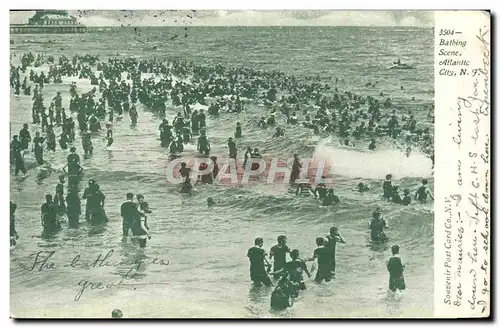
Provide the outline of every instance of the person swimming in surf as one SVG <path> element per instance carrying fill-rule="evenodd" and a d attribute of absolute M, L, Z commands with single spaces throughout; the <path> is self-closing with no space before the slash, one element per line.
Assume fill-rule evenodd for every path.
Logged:
<path fill-rule="evenodd" d="M 407 156 L 405 157 L 409 157 L 412 151 L 413 150 L 409 147 L 407 147 L 405 155 Z"/>
<path fill-rule="evenodd" d="M 71 164 L 77 163 L 75 164 L 80 164 L 80 157 L 77 153 L 76 155 L 76 147 L 71 147 L 70 149 L 70 153 L 67 157 L 67 162 L 68 166 Z"/>
<path fill-rule="evenodd" d="M 212 166 L 213 168 L 211 173 L 213 181 L 214 180 L 215 180 L 220 170 L 218 165 L 217 160 L 218 158 L 215 156 L 211 156 L 210 158 L 212 162 Z"/>
<path fill-rule="evenodd" d="M 382 242 L 386 240 L 387 238 L 385 234 L 384 229 L 387 228 L 387 224 L 385 220 L 382 215 L 381 209 L 378 207 L 375 212 L 373 212 L 372 218 L 369 223 L 369 228 L 371 232 L 371 240 L 375 242 Z"/>
<path fill-rule="evenodd" d="M 187 167 L 187 164 L 184 162 L 181 163 L 181 168 L 179 169 L 179 173 L 184 180 L 185 181 L 190 178 L 191 168 Z"/>
<path fill-rule="evenodd" d="M 383 183 L 383 198 L 387 200 L 388 201 L 390 201 L 391 196 L 392 192 L 392 177 L 391 173 L 386 175 L 386 179 Z"/>
<path fill-rule="evenodd" d="M 330 234 L 325 237 L 326 243 L 325 242 L 325 247 L 329 250 L 330 256 L 330 266 L 331 274 L 335 276 L 336 268 L 336 248 L 337 242 L 344 244 L 346 243 L 345 239 L 341 236 L 339 232 L 337 227 L 331 227 L 330 230 Z"/>
<path fill-rule="evenodd" d="M 300 290 L 305 290 L 306 286 L 303 280 L 303 273 L 306 273 L 309 278 L 312 276 L 308 269 L 304 260 L 301 260 L 299 250 L 295 249 L 290 252 L 291 261 L 285 263 L 284 270 L 288 272 L 290 276 L 290 281 L 297 283 Z"/>
<path fill-rule="evenodd" d="M 289 248 L 286 244 L 287 240 L 286 236 L 282 235 L 280 235 L 277 239 L 277 244 L 272 247 L 271 248 L 269 254 L 269 260 L 272 260 L 274 257 L 273 267 L 273 271 L 275 272 L 281 270 L 284 266 L 286 262 L 286 254 L 290 252 Z"/>
<path fill-rule="evenodd" d="M 246 151 L 244 155 L 244 161 L 243 166 L 244 170 L 246 168 L 246 164 L 249 158 L 251 158 L 252 152 L 252 148 L 249 146 L 248 145 Z"/>
<path fill-rule="evenodd" d="M 88 200 L 96 191 L 96 185 L 95 180 L 91 179 L 88 182 L 88 187 L 85 188 L 83 193 L 82 198 L 87 200 L 86 205 L 85 215 L 85 219 L 88 221 L 90 220 L 92 208 L 91 207 L 92 203 Z"/>
<path fill-rule="evenodd" d="M 139 247 L 141 248 L 145 248 L 148 239 L 151 239 L 151 235 L 149 229 L 147 225 L 147 216 L 143 213 L 140 211 L 138 211 L 139 215 L 134 216 L 133 220 L 131 224 L 130 228 L 133 234 L 133 238 L 139 241 Z"/>
<path fill-rule="evenodd" d="M 112 125 L 109 123 L 107 123 L 106 126 L 107 130 L 106 132 L 106 136 L 105 140 L 107 141 L 106 147 L 110 147 L 113 143 L 114 141 L 113 136 Z"/>
<path fill-rule="evenodd" d="M 235 159 L 236 161 L 237 153 L 237 147 L 235 142 L 234 142 L 232 137 L 231 136 L 228 140 L 229 156 L 229 158 Z"/>
<path fill-rule="evenodd" d="M 318 183 L 314 191 L 316 198 L 322 201 L 327 197 L 328 189 L 325 183 L 323 182 L 319 182 L 321 183 Z M 322 178 L 324 178 L 323 176 Z"/>
<path fill-rule="evenodd" d="M 68 187 L 68 192 L 66 196 L 66 212 L 68 219 L 68 223 L 69 227 L 74 228 L 78 226 L 81 213 L 81 203 L 77 187 L 70 185 Z"/>
<path fill-rule="evenodd" d="M 281 137 L 285 135 L 285 131 L 284 129 L 280 127 L 276 127 L 275 133 L 274 133 L 272 137 L 275 138 Z"/>
<path fill-rule="evenodd" d="M 263 158 L 261 154 L 260 153 L 258 148 L 254 148 L 253 151 L 250 156 L 253 160 L 260 159 L 260 160 Z M 250 169 L 252 171 L 257 171 L 260 167 L 260 163 L 256 161 L 253 161 Z"/>
<path fill-rule="evenodd" d="M 399 186 L 394 186 L 392 187 L 391 198 L 391 202 L 397 204 L 401 204 L 402 199 L 401 198 L 399 192 Z"/>
<path fill-rule="evenodd" d="M 21 149 L 24 150 L 29 148 L 29 143 L 30 143 L 32 139 L 28 128 L 28 124 L 25 123 L 19 133 L 19 139 L 21 143 Z"/>
<path fill-rule="evenodd" d="M 148 202 L 146 202 L 144 197 L 142 194 L 138 194 L 136 195 L 137 203 L 139 211 L 145 214 L 151 214 L 152 212 L 152 211 L 149 207 L 149 206 Z"/>
<path fill-rule="evenodd" d="M 236 127 L 234 135 L 235 138 L 242 138 L 242 129 L 241 124 L 242 123 L 238 122 L 236 123 Z"/>
<path fill-rule="evenodd" d="M 198 177 L 197 183 L 199 182 L 205 184 L 212 184 L 213 182 L 213 177 L 212 172 L 208 172 L 210 173 L 199 174 Z M 208 165 L 209 164 L 201 162 L 198 169 L 198 172 L 203 172 L 207 170 L 208 170 Z"/>
<path fill-rule="evenodd" d="M 374 139 L 372 139 L 370 145 L 369 143 L 368 149 L 373 151 L 374 150 L 376 149 L 376 140 Z"/>
<path fill-rule="evenodd" d="M 56 186 L 56 190 L 54 198 L 54 202 L 58 207 L 58 211 L 59 215 L 63 215 L 66 211 L 66 206 L 64 194 L 65 179 L 65 175 L 61 175 L 60 177 L 59 175 L 59 182 Z"/>
<path fill-rule="evenodd" d="M 357 186 L 357 191 L 361 193 L 367 192 L 369 189 L 369 187 L 365 184 L 362 182 L 360 182 Z"/>
<path fill-rule="evenodd" d="M 83 146 L 85 156 L 92 156 L 93 152 L 93 146 L 91 136 L 92 135 L 88 132 L 83 132 L 82 135 L 82 148 Z"/>
<path fill-rule="evenodd" d="M 173 128 L 169 123 L 167 119 L 163 119 L 163 120 L 159 127 L 160 132 L 161 146 L 164 147 L 168 147 L 170 143 L 173 139 L 172 128 Z"/>
<path fill-rule="evenodd" d="M 22 172 L 24 176 L 25 175 L 27 174 L 27 170 L 26 170 L 22 152 L 22 147 L 23 147 L 21 143 L 18 139 L 17 135 L 13 137 L 13 139 L 11 143 L 11 157 L 12 155 L 11 161 L 13 161 L 14 166 L 14 170 L 15 176 L 18 176 L 19 172 Z"/>
<path fill-rule="evenodd" d="M 295 249 L 290 252 L 291 261 L 286 262 L 281 269 L 271 273 L 274 277 L 278 278 L 280 274 L 288 274 L 288 278 L 290 282 L 296 286 L 296 288 L 293 288 L 293 292 L 292 297 L 298 297 L 299 290 L 306 290 L 306 286 L 303 277 L 303 273 L 306 273 L 310 279 L 311 275 L 304 260 L 301 260 L 299 250 Z"/>
<path fill-rule="evenodd" d="M 45 140 L 45 138 L 40 136 L 40 132 L 38 130 L 35 134 L 35 138 L 33 140 L 33 151 L 35 155 L 36 160 L 39 165 L 43 165 L 44 162 L 43 157 L 43 144 Z"/>
<path fill-rule="evenodd" d="M 202 129 L 201 134 L 198 139 L 197 149 L 199 154 L 209 155 L 210 149 L 211 149 L 210 144 L 207 138 L 206 134 L 204 130 L 203 131 Z"/>
<path fill-rule="evenodd" d="M 423 178 L 421 186 L 418 188 L 415 194 L 415 200 L 419 201 L 421 203 L 426 203 L 427 201 L 427 197 L 432 198 L 430 199 L 434 200 L 434 198 L 428 186 L 428 180 Z"/>
<path fill-rule="evenodd" d="M 58 219 L 58 209 L 56 204 L 54 204 L 52 195 L 48 193 L 45 197 L 46 201 L 41 207 L 41 221 L 44 233 L 53 233 L 61 229 L 60 223 Z"/>
<path fill-rule="evenodd" d="M 90 220 L 89 220 L 91 224 L 101 224 L 109 221 L 105 213 L 104 207 L 105 203 L 105 196 L 101 190 L 99 184 L 95 183 L 93 190 L 88 196 L 87 200 L 87 204 L 89 204 L 90 210 Z"/>
<path fill-rule="evenodd" d="M 404 193 L 403 199 L 401 200 L 400 204 L 403 205 L 407 206 L 411 204 L 412 199 L 411 198 L 409 189 L 404 189 L 403 193 Z"/>
<path fill-rule="evenodd" d="M 267 259 L 267 255 L 263 248 L 264 243 L 262 238 L 257 237 L 254 242 L 254 246 L 247 250 L 247 256 L 250 262 L 250 277 L 255 286 L 260 286 L 263 284 L 266 286 L 271 286 L 272 284 L 271 280 L 268 275 L 266 268 L 266 266 L 271 267 Z"/>
<path fill-rule="evenodd" d="M 389 289 L 391 292 L 395 292 L 398 290 L 403 291 L 406 287 L 405 283 L 404 274 L 405 264 L 403 263 L 399 254 L 400 248 L 398 245 L 393 245 L 391 248 L 392 255 L 387 261 L 386 265 L 389 272 Z"/>
<path fill-rule="evenodd" d="M 267 126 L 267 124 L 264 116 L 262 117 L 261 117 L 257 125 L 258 125 L 258 127 L 262 128 L 266 128 Z"/>
<path fill-rule="evenodd" d="M 298 154 L 294 154 L 293 157 L 292 171 L 290 177 L 290 184 L 292 184 L 293 185 L 300 175 L 300 171 L 302 167 Z"/>
<path fill-rule="evenodd" d="M 332 277 L 331 266 L 331 252 L 326 246 L 325 248 L 326 242 L 323 237 L 317 237 L 316 242 L 317 248 L 314 250 L 313 255 L 308 261 L 312 261 L 317 260 L 317 266 L 316 275 L 314 279 L 317 283 L 321 283 L 323 280 L 327 282 L 331 281 Z"/>
<path fill-rule="evenodd" d="M 128 192 L 126 195 L 126 201 L 122 204 L 120 208 L 120 212 L 122 217 L 122 227 L 123 237 L 127 237 L 130 229 L 135 218 L 140 215 L 138 211 L 138 205 L 133 201 L 134 197 L 133 193 Z"/>
<path fill-rule="evenodd" d="M 335 194 L 333 188 L 329 188 L 326 193 L 324 200 L 323 198 L 322 206 L 329 206 L 338 204 L 340 201 L 339 197 L 336 195 Z"/>

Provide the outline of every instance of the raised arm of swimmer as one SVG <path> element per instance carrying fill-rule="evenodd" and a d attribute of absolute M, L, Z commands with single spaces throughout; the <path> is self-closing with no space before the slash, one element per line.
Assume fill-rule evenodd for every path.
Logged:
<path fill-rule="evenodd" d="M 426 190 L 427 195 L 433 200 L 434 200 L 433 194 L 432 193 L 428 187 Z"/>

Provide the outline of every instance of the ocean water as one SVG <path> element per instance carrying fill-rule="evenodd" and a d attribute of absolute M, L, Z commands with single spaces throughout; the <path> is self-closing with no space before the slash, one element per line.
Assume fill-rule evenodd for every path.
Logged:
<path fill-rule="evenodd" d="M 39 209 L 46 193 L 55 192 L 57 173 L 41 181 L 36 180 L 34 170 L 23 180 L 11 177 L 11 199 L 19 205 L 16 215 L 19 244 L 11 253 L 11 314 L 21 317 L 109 317 L 112 309 L 121 308 L 126 317 L 238 317 L 242 318 L 297 317 L 339 318 L 345 317 L 427 317 L 433 314 L 433 219 L 432 205 L 402 207 L 381 201 L 381 183 L 387 173 L 393 173 L 394 181 L 402 188 L 416 189 L 423 177 L 433 182 L 430 160 L 416 150 L 407 158 L 388 140 L 374 153 L 337 147 L 338 142 L 316 137 L 302 127 L 287 127 L 285 139 L 273 140 L 271 130 L 263 131 L 255 125 L 264 108 L 257 104 L 248 104 L 246 113 L 222 114 L 219 119 L 207 118 L 208 134 L 215 154 L 222 158 L 227 154 L 226 139 L 233 134 L 236 120 L 242 123 L 244 136 L 238 143 L 240 159 L 247 145 L 259 148 L 266 158 L 288 158 L 296 152 L 302 157 L 324 156 L 329 159 L 335 189 L 342 202 L 336 207 L 322 208 L 312 199 L 294 198 L 283 184 L 221 185 L 199 186 L 195 195 L 189 199 L 178 195 L 178 186 L 166 182 L 165 175 L 169 157 L 159 143 L 158 118 L 140 106 L 137 128 L 130 128 L 127 115 L 113 126 L 115 141 L 111 149 L 105 149 L 104 134 L 93 139 L 95 149 L 93 158 L 83 160 L 87 178 L 96 179 L 106 196 L 106 211 L 111 221 L 104 227 L 89 227 L 84 224 L 78 229 L 64 229 L 53 239 L 42 239 Z M 334 85 L 335 78 L 344 79 L 337 86 L 340 90 L 385 99 L 389 95 L 400 112 L 411 110 L 422 125 L 427 125 L 427 109 L 434 96 L 433 67 L 433 30 L 414 28 L 279 27 L 158 28 L 103 28 L 81 35 L 11 35 L 11 59 L 14 64 L 21 54 L 30 51 L 54 56 L 96 54 L 102 59 L 115 55 L 142 58 L 177 58 L 198 63 L 216 63 L 230 67 L 249 67 L 266 71 L 279 70 L 305 80 L 312 78 Z M 338 226 L 347 243 L 337 246 L 337 278 L 330 283 L 319 285 L 305 279 L 309 289 L 302 292 L 292 308 L 279 312 L 270 311 L 271 288 L 255 288 L 251 286 L 246 252 L 257 236 L 263 237 L 266 251 L 273 246 L 278 235 L 286 234 L 290 247 L 299 249 L 303 258 L 312 256 L 316 237 L 326 235 L 332 225 Z M 154 212 L 148 219 L 153 236 L 145 251 L 139 251 L 137 245 L 121 241 L 120 205 L 129 191 L 144 194 Z M 407 266 L 405 274 L 407 289 L 399 301 L 387 297 L 388 273 L 385 266 L 392 243 L 398 243 Z M 387 232 L 391 242 L 385 246 L 370 245 L 368 221 L 377 204 L 382 206 L 390 228 Z M 11 93 L 11 134 L 17 134 L 24 122 L 31 122 L 31 96 L 16 96 Z M 60 90 L 64 95 L 63 107 L 69 107 L 69 84 L 75 80 L 81 93 L 91 89 L 90 81 L 63 77 L 63 85 L 48 84 L 44 89 L 46 103 Z M 90 268 L 68 266 L 77 254 L 82 261 L 93 262 L 101 253 L 103 258 L 111 249 L 114 253 L 108 259 L 109 263 L 127 262 L 123 264 Z M 54 268 L 29 271 L 34 254 L 53 251 Z M 144 261 L 125 286 L 100 289 L 97 284 L 115 284 L 139 259 Z M 396 57 L 415 66 L 414 70 L 387 70 Z M 46 153 L 45 158 L 55 166 L 62 164 L 67 154 L 59 149 L 55 154 Z M 371 190 L 361 196 L 352 189 L 361 181 L 372 184 Z M 77 302 L 74 298 L 82 288 L 83 281 L 94 282 L 93 290 L 89 284 Z M 207 209 L 206 197 L 213 197 L 217 206 Z M 167 118 L 172 119 L 179 108 L 168 107 Z M 168 265 L 157 265 L 156 257 L 168 261 Z M 38 127 L 30 124 L 32 135 Z M 375 87 L 365 85 L 379 81 Z"/>

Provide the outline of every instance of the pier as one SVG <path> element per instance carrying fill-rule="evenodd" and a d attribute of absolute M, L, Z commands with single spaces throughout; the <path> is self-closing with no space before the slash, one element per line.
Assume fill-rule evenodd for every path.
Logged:
<path fill-rule="evenodd" d="M 86 26 L 78 22 L 76 18 L 69 15 L 66 11 L 60 10 L 37 10 L 35 15 L 31 18 L 29 20 L 27 24 L 10 24 L 10 34 L 62 34 L 85 33 L 87 32 Z"/>

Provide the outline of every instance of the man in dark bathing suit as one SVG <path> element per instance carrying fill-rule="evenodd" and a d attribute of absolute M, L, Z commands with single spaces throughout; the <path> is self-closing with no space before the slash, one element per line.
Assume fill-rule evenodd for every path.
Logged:
<path fill-rule="evenodd" d="M 85 189 L 82 198 L 87 200 L 86 204 L 85 217 L 86 221 L 90 220 L 91 212 L 91 202 L 88 200 L 94 192 L 95 190 L 95 182 L 92 178 L 88 183 L 88 187 L 86 188 Z"/>
<path fill-rule="evenodd" d="M 35 138 L 33 140 L 33 151 L 35 155 L 36 160 L 39 165 L 41 165 L 44 163 L 43 156 L 43 144 L 45 140 L 45 138 L 40 136 L 40 132 L 37 131 L 35 134 Z"/>
<path fill-rule="evenodd" d="M 17 135 L 12 138 L 13 139 L 11 143 L 11 151 L 14 163 L 13 162 L 14 166 L 15 176 L 16 176 L 21 172 L 25 175 L 27 174 L 27 170 L 26 170 L 22 153 L 23 149 L 21 148 L 23 147 L 21 143 L 18 139 Z"/>
<path fill-rule="evenodd" d="M 184 180 L 185 181 L 190 178 L 190 176 L 191 168 L 187 167 L 187 164 L 184 162 L 181 163 L 181 168 L 179 169 L 179 173 Z"/>
<path fill-rule="evenodd" d="M 138 212 L 138 208 L 137 204 L 133 202 L 134 195 L 131 193 L 127 193 L 126 196 L 126 200 L 121 206 L 120 210 L 123 221 L 122 220 L 123 237 L 127 237 L 132 224 L 134 220 L 139 214 Z"/>
<path fill-rule="evenodd" d="M 299 252 L 296 248 L 290 252 L 291 261 L 285 263 L 284 270 L 288 272 L 290 276 L 290 280 L 295 283 L 297 283 L 300 290 L 305 290 L 306 286 L 303 280 L 303 273 L 305 272 L 310 279 L 311 275 L 306 265 L 305 261 L 299 258 Z"/>
<path fill-rule="evenodd" d="M 298 179 L 300 175 L 300 171 L 302 167 L 298 154 L 294 154 L 293 157 L 294 157 L 292 167 L 292 171 L 290 177 L 290 184 L 294 184 L 297 179 Z"/>
<path fill-rule="evenodd" d="M 344 239 L 340 234 L 337 227 L 332 227 L 330 230 L 330 234 L 326 236 L 326 241 L 325 248 L 329 249 L 330 255 L 330 266 L 331 274 L 335 276 L 336 266 L 336 261 L 335 257 L 336 253 L 336 246 L 337 242 L 344 244 L 346 243 Z"/>
<path fill-rule="evenodd" d="M 263 284 L 266 286 L 271 286 L 272 284 L 271 280 L 268 275 L 266 269 L 266 265 L 270 265 L 267 260 L 265 251 L 262 249 L 263 245 L 263 239 L 259 237 L 254 240 L 254 246 L 248 250 L 247 255 L 250 261 L 250 276 L 255 286 L 260 286 Z"/>
<path fill-rule="evenodd" d="M 52 195 L 48 194 L 47 193 L 46 197 L 46 201 L 41 207 L 41 220 L 44 232 L 45 233 L 53 233 L 61 229 L 60 223 L 57 216 L 58 210 L 57 205 L 53 203 Z"/>
<path fill-rule="evenodd" d="M 140 248 L 145 248 L 148 239 L 151 239 L 151 237 L 147 223 L 147 218 L 146 213 L 153 213 L 149 208 L 148 203 L 144 201 L 144 196 L 139 194 L 137 197 L 138 202 L 137 206 L 138 210 L 138 215 L 135 216 L 130 227 L 132 231 L 134 238 L 138 240 Z"/>
<path fill-rule="evenodd" d="M 232 137 L 231 136 L 228 140 L 229 156 L 229 158 L 235 159 L 236 161 L 237 154 L 237 150 L 236 143 L 234 142 Z"/>
<path fill-rule="evenodd" d="M 389 288 L 392 292 L 396 292 L 398 290 L 403 290 L 406 288 L 405 283 L 403 272 L 404 272 L 405 266 L 402 261 L 399 255 L 399 249 L 400 249 L 398 245 L 393 245 L 391 249 L 392 255 L 387 262 L 387 268 L 389 272 Z"/>
<path fill-rule="evenodd" d="M 19 135 L 21 146 L 23 150 L 28 149 L 29 145 L 29 144 L 31 141 L 31 137 L 30 133 L 28 129 L 28 124 L 23 124 L 23 128 L 20 130 Z"/>
<path fill-rule="evenodd" d="M 418 189 L 415 194 L 415 200 L 419 201 L 421 203 L 426 203 L 428 197 L 434 200 L 434 198 L 428 186 L 427 187 L 428 181 L 427 179 L 423 179 L 422 182 L 422 184 Z"/>
<path fill-rule="evenodd" d="M 79 223 L 79 219 L 81 214 L 81 202 L 79 196 L 77 187 L 73 185 L 68 185 L 68 192 L 66 197 L 66 201 L 67 207 L 66 211 L 68 219 L 68 225 L 73 228 L 77 227 Z"/>
<path fill-rule="evenodd" d="M 325 247 L 326 242 L 323 237 L 317 237 L 316 240 L 316 244 L 318 247 L 314 250 L 313 257 L 308 260 L 313 261 L 317 258 L 317 272 L 315 277 L 315 281 L 320 284 L 324 279 L 326 283 L 332 279 L 331 266 L 331 250 Z"/>
<path fill-rule="evenodd" d="M 280 235 L 277 239 L 277 245 L 275 245 L 270 249 L 269 256 L 269 260 L 271 260 L 274 256 L 273 271 L 275 272 L 281 270 L 284 266 L 286 262 L 286 254 L 290 252 L 289 248 L 286 244 L 287 240 L 286 236 L 282 235 Z"/>

